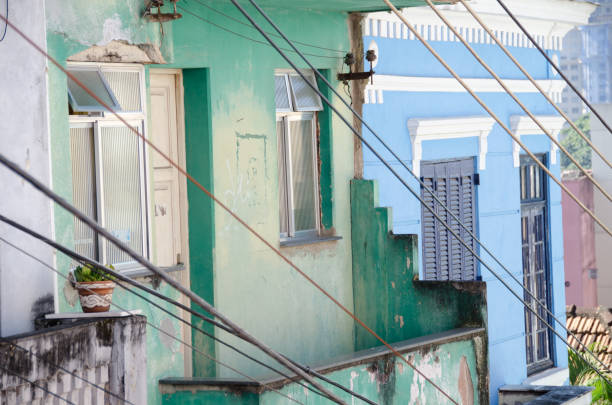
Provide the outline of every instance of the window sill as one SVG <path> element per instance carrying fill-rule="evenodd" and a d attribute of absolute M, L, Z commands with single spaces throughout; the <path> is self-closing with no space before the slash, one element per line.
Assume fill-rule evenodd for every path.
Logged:
<path fill-rule="evenodd" d="M 138 278 L 156 275 L 150 270 L 144 267 L 135 267 L 128 270 L 120 271 L 121 274 L 127 277 L 134 278 Z M 186 270 L 184 263 L 180 263 L 173 266 L 165 267 L 160 267 L 165 273 L 169 273 Z"/>
<path fill-rule="evenodd" d="M 552 363 L 549 368 L 542 370 L 532 374 L 526 379 L 523 382 L 524 385 L 539 385 L 554 386 L 565 385 L 569 379 L 569 373 L 568 368 L 553 367 Z"/>
<path fill-rule="evenodd" d="M 282 247 L 290 247 L 306 245 L 319 243 L 324 242 L 341 240 L 343 238 L 340 236 L 319 236 L 315 237 L 294 239 L 281 240 L 280 245 Z"/>

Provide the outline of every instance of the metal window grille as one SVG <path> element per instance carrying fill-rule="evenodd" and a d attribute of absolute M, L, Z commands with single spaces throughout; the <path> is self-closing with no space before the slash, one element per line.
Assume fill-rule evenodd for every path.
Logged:
<path fill-rule="evenodd" d="M 476 276 L 476 262 L 473 256 L 429 210 L 422 208 L 422 242 L 424 275 L 426 280 L 474 280 Z M 474 160 L 470 158 L 461 160 L 442 162 L 423 162 L 421 168 L 422 180 L 436 195 L 460 220 L 471 232 L 475 233 L 475 215 Z M 421 193 L 427 205 L 431 207 L 453 231 L 466 241 L 468 245 L 474 248 L 474 242 L 466 230 L 462 228 L 430 194 L 423 189 Z"/>

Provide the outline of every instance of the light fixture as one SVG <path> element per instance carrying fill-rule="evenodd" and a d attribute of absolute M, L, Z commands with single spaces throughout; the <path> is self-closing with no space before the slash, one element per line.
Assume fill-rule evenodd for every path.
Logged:
<path fill-rule="evenodd" d="M 356 61 L 353 53 L 347 53 L 344 58 L 344 64 L 349 65 L 349 73 L 339 73 L 337 76 L 338 80 L 346 83 L 351 80 L 359 80 L 366 79 L 370 78 L 373 84 L 373 76 L 375 72 L 373 70 L 373 63 L 377 58 L 375 51 L 371 49 L 367 51 L 365 56 L 366 60 L 370 63 L 370 70 L 367 72 L 352 72 L 352 65 L 354 65 Z"/>
<path fill-rule="evenodd" d="M 161 9 L 164 5 L 164 0 L 146 0 L 145 10 L 143 16 L 146 19 L 151 22 L 157 22 L 161 23 L 176 20 L 182 18 L 182 14 L 177 13 L 177 9 L 176 4 L 179 0 L 168 0 L 173 3 L 174 13 L 162 13 Z M 152 9 L 156 8 L 157 12 L 153 13 Z"/>

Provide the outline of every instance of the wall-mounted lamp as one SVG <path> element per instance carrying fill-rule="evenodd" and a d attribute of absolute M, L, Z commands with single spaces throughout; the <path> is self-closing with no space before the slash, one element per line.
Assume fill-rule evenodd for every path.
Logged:
<path fill-rule="evenodd" d="M 146 4 L 145 9 L 143 16 L 146 19 L 151 22 L 166 22 L 176 20 L 182 18 L 182 14 L 177 13 L 177 9 L 176 4 L 179 0 L 168 0 L 173 3 L 174 13 L 162 13 L 161 9 L 164 5 L 164 0 L 146 0 Z M 157 12 L 151 11 L 156 7 Z"/>
<path fill-rule="evenodd" d="M 370 78 L 373 84 L 373 77 L 374 73 L 372 64 L 377 58 L 376 54 L 374 50 L 368 50 L 365 55 L 366 59 L 370 64 L 370 70 L 367 72 L 352 72 L 352 67 L 356 61 L 353 53 L 347 53 L 344 58 L 344 64 L 349 65 L 349 73 L 339 73 L 337 76 L 338 80 L 345 82 L 352 80 L 359 80 L 366 79 Z"/>

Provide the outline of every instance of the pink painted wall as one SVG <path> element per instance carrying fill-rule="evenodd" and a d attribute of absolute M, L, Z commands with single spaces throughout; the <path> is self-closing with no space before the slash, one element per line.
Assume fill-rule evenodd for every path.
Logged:
<path fill-rule="evenodd" d="M 566 304 L 587 307 L 597 307 L 597 279 L 592 277 L 591 269 L 596 269 L 595 248 L 594 221 L 563 191 L 562 194 L 563 230 L 564 240 L 564 257 L 566 288 L 565 287 Z M 593 211 L 593 186 L 585 176 L 578 177 L 563 175 L 563 182 L 589 209 Z"/>

